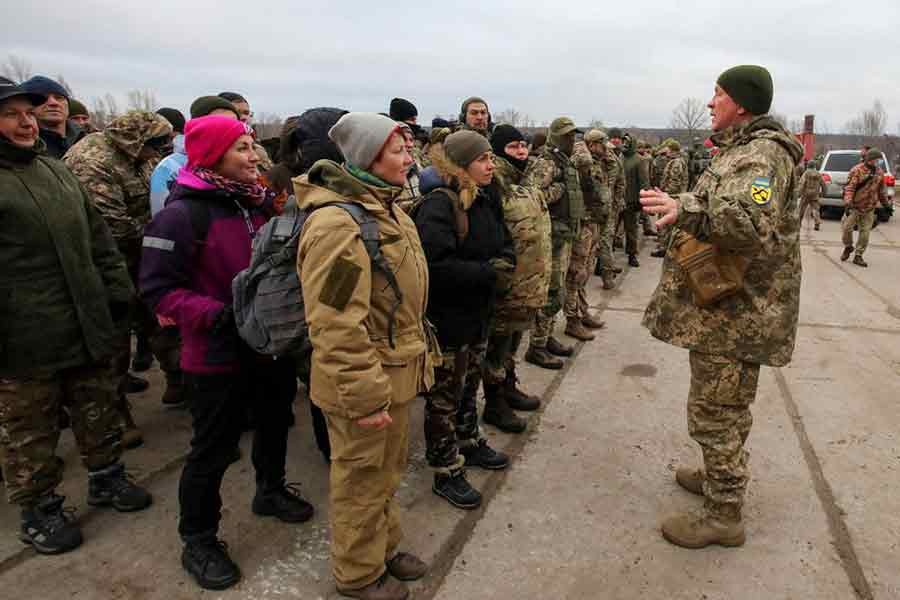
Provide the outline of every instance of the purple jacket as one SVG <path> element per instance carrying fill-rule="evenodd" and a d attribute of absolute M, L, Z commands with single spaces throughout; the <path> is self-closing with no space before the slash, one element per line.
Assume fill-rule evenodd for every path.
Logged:
<path fill-rule="evenodd" d="M 242 343 L 233 324 L 213 334 L 212 327 L 224 308 L 232 303 L 231 282 L 237 273 L 250 265 L 252 238 L 268 219 L 270 212 L 263 207 L 249 207 L 245 199 L 211 186 L 186 170 L 182 170 L 164 209 L 145 227 L 139 286 L 140 295 L 153 313 L 172 319 L 178 324 L 182 338 L 181 367 L 186 372 L 200 374 L 224 373 L 238 370 L 240 357 L 250 352 Z"/>

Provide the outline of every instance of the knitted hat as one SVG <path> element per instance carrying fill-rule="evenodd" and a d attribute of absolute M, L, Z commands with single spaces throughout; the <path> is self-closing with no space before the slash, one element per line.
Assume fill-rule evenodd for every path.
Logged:
<path fill-rule="evenodd" d="M 228 110 L 234 113 L 236 118 L 240 117 L 237 110 L 231 102 L 217 96 L 203 96 L 198 98 L 191 104 L 190 111 L 191 119 L 206 116 L 217 109 L 223 109 Z"/>
<path fill-rule="evenodd" d="M 505 149 L 506 145 L 512 142 L 525 141 L 525 137 L 518 129 L 511 125 L 507 124 L 501 124 L 494 129 L 490 144 L 495 154 L 501 157 L 506 157 Z"/>
<path fill-rule="evenodd" d="M 252 134 L 250 127 L 238 120 L 222 115 L 211 115 L 192 119 L 185 125 L 185 148 L 188 158 L 188 166 L 209 168 L 216 164 L 239 137 Z"/>
<path fill-rule="evenodd" d="M 47 77 L 37 75 L 22 83 L 22 87 L 26 89 L 29 93 L 33 93 L 47 96 L 50 94 L 54 94 L 69 98 L 69 92 L 59 83 Z"/>
<path fill-rule="evenodd" d="M 461 130 L 450 135 L 446 138 L 443 145 L 447 156 L 453 163 L 460 167 L 465 168 L 484 153 L 492 150 L 491 146 L 486 138 L 473 131 L 467 130 Z"/>
<path fill-rule="evenodd" d="M 753 115 L 762 115 L 768 113 L 772 103 L 773 93 L 773 82 L 770 73 L 764 67 L 753 65 L 739 65 L 726 70 L 719 76 L 717 83 L 734 101 Z"/>
<path fill-rule="evenodd" d="M 166 119 L 172 126 L 173 130 L 177 133 L 184 133 L 185 123 L 185 118 L 183 114 L 175 108 L 164 107 L 157 110 L 156 113 Z"/>
<path fill-rule="evenodd" d="M 395 132 L 400 130 L 401 126 L 391 118 L 375 113 L 353 112 L 343 115 L 329 131 L 328 136 L 336 144 L 348 163 L 364 170 L 368 170 L 378 157 L 384 147 Z"/>
<path fill-rule="evenodd" d="M 402 98 L 395 98 L 390 101 L 389 117 L 396 121 L 404 121 L 418 116 L 418 112 L 415 106 L 407 100 Z"/>
<path fill-rule="evenodd" d="M 435 117 L 431 122 L 432 128 L 451 128 L 451 123 L 447 120 L 439 117 Z"/>
<path fill-rule="evenodd" d="M 485 100 L 480 97 L 472 96 L 463 101 L 461 108 L 459 119 L 460 123 L 464 124 L 466 120 L 466 116 L 469 105 L 473 103 L 479 103 L 484 104 L 488 108 L 489 120 L 490 122 L 490 111 L 488 105 Z"/>
<path fill-rule="evenodd" d="M 622 139 L 623 135 L 621 129 L 617 128 L 612 128 L 608 130 L 608 136 L 610 140 L 616 138 Z"/>
<path fill-rule="evenodd" d="M 26 96 L 36 107 L 46 102 L 46 95 L 35 93 L 25 89 L 23 85 L 18 85 L 10 79 L 4 77 L 0 77 L 0 101 L 17 96 Z"/>
<path fill-rule="evenodd" d="M 68 102 L 69 106 L 69 117 L 80 116 L 91 116 L 86 106 L 81 102 L 73 98 L 69 98 Z"/>
<path fill-rule="evenodd" d="M 867 151 L 864 160 L 868 161 L 869 160 L 878 160 L 882 159 L 882 154 L 880 150 L 876 148 L 872 148 Z"/>

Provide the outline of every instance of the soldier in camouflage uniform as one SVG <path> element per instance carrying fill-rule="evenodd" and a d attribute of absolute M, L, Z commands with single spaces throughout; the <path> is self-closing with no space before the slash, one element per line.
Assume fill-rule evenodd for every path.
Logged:
<path fill-rule="evenodd" d="M 652 152 L 652 147 L 650 143 L 642 139 L 637 141 L 637 153 L 646 166 L 648 174 L 652 181 L 654 159 Z M 655 237 L 657 234 L 653 226 L 649 215 L 641 211 L 639 214 L 639 220 L 643 235 L 649 237 Z"/>
<path fill-rule="evenodd" d="M 678 469 L 675 480 L 684 488 L 705 497 L 704 509 L 697 514 L 676 516 L 664 521 L 661 532 L 670 543 L 693 549 L 713 544 L 739 547 L 745 539 L 742 511 L 748 475 L 748 455 L 744 447 L 752 421 L 750 406 L 756 395 L 760 365 L 782 366 L 791 361 L 798 319 L 801 269 L 794 169 L 804 151 L 793 135 L 767 114 L 772 100 L 772 80 L 767 70 L 756 66 L 740 66 L 725 71 L 719 78 L 711 102 L 713 138 L 721 150 L 699 180 L 694 191 L 675 198 L 654 189 L 642 192 L 641 201 L 646 211 L 660 215 L 660 224 L 674 226 L 673 241 L 663 265 L 662 277 L 645 312 L 644 324 L 655 338 L 690 350 L 691 382 L 687 411 L 690 436 L 702 447 L 704 470 Z M 698 305 L 693 299 L 707 290 L 707 277 L 692 278 L 677 262 L 681 240 L 695 244 L 687 235 L 716 247 L 715 265 L 730 265 L 736 274 L 729 279 L 737 293 Z M 713 285 L 724 281 L 716 275 Z M 699 271 L 708 276 L 713 268 Z"/>
<path fill-rule="evenodd" d="M 681 153 L 680 144 L 672 138 L 667 144 L 666 148 L 667 162 L 659 183 L 659 189 L 673 197 L 687 191 L 688 177 L 688 168 L 685 160 Z M 667 227 L 659 228 L 656 250 L 650 254 L 655 257 L 665 257 L 670 238 L 671 229 Z"/>
<path fill-rule="evenodd" d="M 65 163 L 79 179 L 108 225 L 136 285 L 140 263 L 143 228 L 150 221 L 149 182 L 153 169 L 160 158 L 160 149 L 169 143 L 172 131 L 171 123 L 158 114 L 142 111 L 132 111 L 114 120 L 104 131 L 88 135 L 65 156 Z M 124 396 L 129 376 L 130 352 L 130 327 L 122 328 L 118 343 L 119 349 L 116 365 L 122 379 L 120 410 L 125 422 L 126 432 L 124 442 L 127 448 L 141 444 L 141 435 L 134 423 Z M 143 305 L 135 302 L 133 310 L 139 335 L 150 336 L 155 328 L 155 321 Z M 180 379 L 179 365 L 171 362 L 178 353 L 168 353 L 157 357 L 163 369 Z"/>
<path fill-rule="evenodd" d="M 574 352 L 573 348 L 562 344 L 552 336 L 556 316 L 564 306 L 566 289 L 565 280 L 567 274 L 573 241 L 579 233 L 584 212 L 584 203 L 579 176 L 572 159 L 577 129 L 570 118 L 560 116 L 551 123 L 547 142 L 537 160 L 529 166 L 526 175 L 529 186 L 547 190 L 547 199 L 552 226 L 552 267 L 547 303 L 537 314 L 529 348 L 524 359 L 530 363 L 549 369 L 559 369 L 563 364 L 553 356 L 571 356 Z"/>
<path fill-rule="evenodd" d="M 800 197 L 800 201 L 799 218 L 801 223 L 805 217 L 807 210 L 811 210 L 814 221 L 814 228 L 817 232 L 820 228 L 821 220 L 819 201 L 820 195 L 824 194 L 827 187 L 821 175 L 816 168 L 814 161 L 811 160 L 806 163 L 806 168 L 801 177 L 798 185 Z"/>
<path fill-rule="evenodd" d="M 612 208 L 612 192 L 610 184 L 610 172 L 615 170 L 617 164 L 607 147 L 607 135 L 602 131 L 594 128 L 585 134 L 584 141 L 593 159 L 589 174 L 592 181 L 590 193 L 594 194 L 595 198 L 589 199 L 585 193 L 586 210 L 596 227 L 596 237 L 594 238 L 590 265 L 596 275 L 601 276 L 604 289 L 612 289 L 614 285 L 615 275 L 610 239 L 608 234 Z M 585 293 L 578 301 L 583 306 L 587 305 Z"/>
<path fill-rule="evenodd" d="M 873 148 L 867 150 L 861 157 L 862 162 L 853 167 L 848 175 L 847 183 L 844 188 L 843 199 L 846 211 L 842 219 L 842 241 L 845 246 L 840 260 L 845 262 L 853 251 L 853 231 L 856 226 L 859 231 L 853 263 L 862 267 L 868 267 L 863 255 L 868 245 L 869 235 L 876 218 L 875 209 L 880 204 L 887 206 L 888 202 L 884 180 L 884 172 L 878 164 L 882 157 L 880 150 Z"/>
<path fill-rule="evenodd" d="M 570 261 L 566 279 L 566 291 L 564 309 L 567 324 L 565 331 L 566 335 L 582 341 L 589 341 L 596 338 L 590 330 L 603 328 L 605 323 L 590 314 L 587 299 L 586 284 L 594 268 L 594 262 L 601 223 L 604 227 L 609 208 L 609 187 L 601 171 L 599 182 L 593 175 L 594 170 L 600 171 L 600 167 L 595 167 L 593 158 L 585 142 L 578 142 L 572 160 L 578 171 L 585 205 L 585 212 L 578 235 L 573 241 Z"/>
<path fill-rule="evenodd" d="M 609 260 L 598 260 L 596 274 L 603 276 L 603 270 L 610 271 L 613 275 L 621 272 L 621 268 L 616 267 L 612 258 L 614 245 L 619 218 L 624 205 L 625 187 L 624 171 L 621 158 L 618 154 L 614 144 L 609 141 L 606 145 L 606 158 L 605 163 L 609 183 L 611 204 L 606 230 L 601 232 L 601 243 L 605 249 L 600 253 L 605 255 L 607 247 Z"/>

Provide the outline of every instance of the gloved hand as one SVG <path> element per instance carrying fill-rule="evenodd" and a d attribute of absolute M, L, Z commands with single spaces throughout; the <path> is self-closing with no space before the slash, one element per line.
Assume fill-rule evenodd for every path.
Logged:
<path fill-rule="evenodd" d="M 506 295 L 510 289 L 512 281 L 512 276 L 515 270 L 515 265 L 505 258 L 501 257 L 495 257 L 488 262 L 494 270 L 496 276 L 495 291 L 497 296 L 501 297 Z"/>
<path fill-rule="evenodd" d="M 215 335 L 219 335 L 235 327 L 235 321 L 233 307 L 230 303 L 223 306 L 223 307 L 212 324 L 210 331 Z"/>

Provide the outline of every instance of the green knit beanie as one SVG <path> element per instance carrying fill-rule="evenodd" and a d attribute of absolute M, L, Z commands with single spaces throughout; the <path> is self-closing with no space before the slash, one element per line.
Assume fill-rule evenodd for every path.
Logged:
<path fill-rule="evenodd" d="M 69 106 L 69 117 L 77 116 L 82 115 L 86 116 L 90 116 L 89 112 L 86 106 L 81 102 L 73 98 L 69 98 L 68 102 Z"/>
<path fill-rule="evenodd" d="M 444 147 L 447 157 L 455 164 L 460 167 L 465 168 L 483 154 L 492 150 L 491 146 L 486 138 L 473 131 L 467 130 L 462 130 L 448 135 L 444 142 Z"/>
<path fill-rule="evenodd" d="M 773 82 L 769 71 L 763 67 L 754 65 L 739 65 L 726 70 L 719 76 L 717 83 L 736 103 L 754 115 L 764 115 L 770 110 L 773 96 Z"/>
<path fill-rule="evenodd" d="M 196 99 L 190 106 L 190 112 L 191 118 L 196 118 L 206 116 L 217 109 L 230 110 L 235 114 L 236 118 L 240 117 L 237 110 L 231 102 L 217 96 L 203 96 Z"/>

